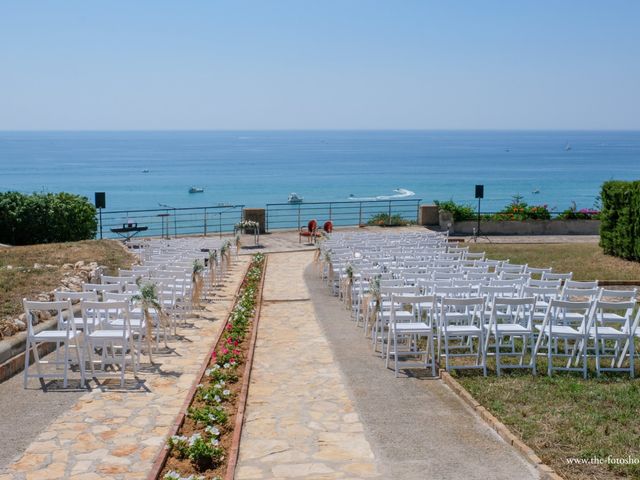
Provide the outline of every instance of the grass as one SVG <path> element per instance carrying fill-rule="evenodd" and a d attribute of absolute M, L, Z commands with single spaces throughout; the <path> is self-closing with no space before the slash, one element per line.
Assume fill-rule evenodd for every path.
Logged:
<path fill-rule="evenodd" d="M 22 298 L 35 298 L 38 294 L 50 291 L 59 286 L 60 282 L 64 277 L 63 264 L 68 263 L 74 264 L 79 261 L 94 262 L 107 267 L 108 273 L 116 273 L 118 268 L 128 268 L 134 259 L 114 240 L 92 240 L 88 241 L 13 247 L 9 248 L 0 248 L 0 318 L 16 315 L 22 312 Z M 34 268 L 35 263 L 40 264 L 40 268 Z M 8 270 L 7 266 L 14 267 Z"/>
<path fill-rule="evenodd" d="M 486 252 L 488 258 L 500 260 L 505 259 L 510 259 L 511 263 L 526 263 L 533 267 L 543 268 L 551 266 L 555 272 L 574 272 L 574 280 L 622 280 L 627 281 L 640 280 L 640 263 L 625 260 L 603 254 L 601 248 L 595 243 L 537 244 L 478 244 L 470 243 L 469 247 L 472 252 Z"/>
<path fill-rule="evenodd" d="M 550 378 L 543 374 L 535 377 L 528 373 L 515 372 L 498 377 L 494 376 L 484 377 L 467 373 L 456 375 L 457 379 L 479 402 L 504 423 L 540 456 L 549 465 L 565 478 L 580 480 L 587 479 L 640 478 L 640 465 L 590 464 L 569 464 L 566 458 L 606 458 L 635 458 L 640 460 L 640 414 L 640 380 L 631 380 L 626 376 L 612 376 L 583 380 L 579 375 L 557 374 Z"/>

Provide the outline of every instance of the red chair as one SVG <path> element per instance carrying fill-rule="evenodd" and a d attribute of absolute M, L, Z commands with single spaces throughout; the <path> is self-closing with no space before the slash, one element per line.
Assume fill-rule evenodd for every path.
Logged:
<path fill-rule="evenodd" d="M 333 229 L 333 224 L 331 220 L 328 221 L 327 221 L 323 224 L 323 228 L 324 232 L 328 233 L 332 233 Z"/>
<path fill-rule="evenodd" d="M 319 235 L 317 231 L 318 225 L 317 220 L 313 219 L 308 222 L 306 230 L 302 227 L 299 232 L 299 243 L 301 243 L 302 237 L 309 237 L 312 243 L 315 243 L 315 238 Z"/>

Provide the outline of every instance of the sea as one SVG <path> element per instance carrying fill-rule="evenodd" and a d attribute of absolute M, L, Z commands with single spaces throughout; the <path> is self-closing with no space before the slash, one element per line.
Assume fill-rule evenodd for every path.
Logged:
<path fill-rule="evenodd" d="M 86 196 L 93 201 L 95 191 L 106 192 L 107 210 L 152 209 L 167 206 L 178 208 L 238 204 L 259 208 L 268 203 L 285 203 L 290 193 L 295 192 L 307 202 L 344 201 L 379 198 L 409 198 L 431 203 L 435 200 L 448 200 L 475 205 L 474 186 L 481 183 L 486 188 L 481 211 L 498 211 L 518 195 L 531 205 L 547 204 L 551 210 L 562 211 L 575 204 L 576 208 L 597 208 L 601 184 L 609 179 L 630 180 L 640 178 L 640 131 L 427 131 L 121 131 L 0 132 L 0 191 L 41 192 L 70 192 Z M 191 187 L 202 189 L 201 193 L 188 193 Z"/>

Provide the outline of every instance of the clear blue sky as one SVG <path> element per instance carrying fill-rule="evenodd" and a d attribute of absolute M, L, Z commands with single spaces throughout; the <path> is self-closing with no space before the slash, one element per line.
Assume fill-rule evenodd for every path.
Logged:
<path fill-rule="evenodd" d="M 0 130 L 39 129 L 493 129 L 640 129 L 640 2 L 635 0 L 579 1 L 524 1 L 334 0 L 178 1 L 3 0 L 0 4 Z"/>

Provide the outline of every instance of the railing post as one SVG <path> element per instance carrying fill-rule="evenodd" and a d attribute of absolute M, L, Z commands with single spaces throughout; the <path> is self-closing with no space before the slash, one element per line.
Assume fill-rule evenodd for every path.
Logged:
<path fill-rule="evenodd" d="M 175 207 L 174 210 L 174 238 L 177 238 L 177 211 Z"/>
<path fill-rule="evenodd" d="M 207 234 L 207 209 L 205 206 L 204 211 L 204 235 L 206 238 Z"/>
<path fill-rule="evenodd" d="M 329 203 L 329 221 L 332 221 L 332 203 Z"/>
<path fill-rule="evenodd" d="M 358 226 L 362 225 L 362 202 L 359 202 L 359 217 Z"/>
<path fill-rule="evenodd" d="M 392 202 L 393 201 L 389 200 L 388 211 L 388 221 L 390 225 L 391 223 L 391 206 Z"/>
<path fill-rule="evenodd" d="M 300 219 L 301 221 L 300 215 L 301 217 L 301 206 L 302 205 L 298 204 L 297 225 L 297 228 L 299 232 L 300 230 L 301 226 Z"/>
<path fill-rule="evenodd" d="M 269 207 L 268 203 L 265 207 L 265 232 L 268 232 L 269 230 Z"/>

